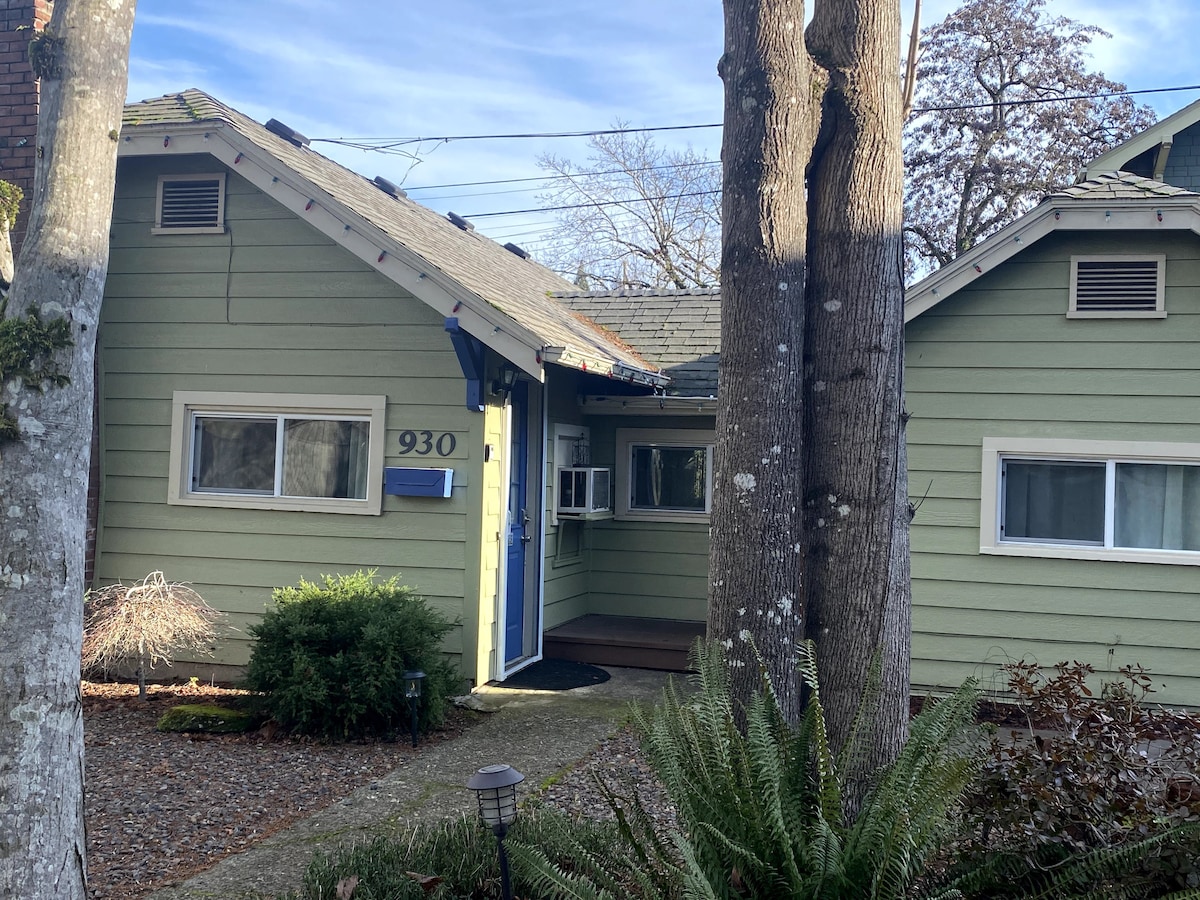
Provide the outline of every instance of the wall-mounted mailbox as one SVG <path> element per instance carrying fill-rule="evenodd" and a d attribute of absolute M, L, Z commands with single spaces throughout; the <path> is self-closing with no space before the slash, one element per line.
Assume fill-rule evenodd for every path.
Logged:
<path fill-rule="evenodd" d="M 451 496 L 454 469 L 446 468 L 385 467 L 384 493 L 390 495 L 447 498 Z"/>

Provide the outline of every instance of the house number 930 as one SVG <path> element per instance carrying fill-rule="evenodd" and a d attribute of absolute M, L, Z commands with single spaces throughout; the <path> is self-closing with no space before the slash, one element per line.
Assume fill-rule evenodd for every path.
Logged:
<path fill-rule="evenodd" d="M 435 451 L 438 456 L 445 457 L 450 456 L 456 448 L 456 439 L 453 433 L 446 432 L 436 436 L 430 430 L 403 430 L 399 435 L 400 454 L 416 453 L 418 455 L 427 455 Z"/>

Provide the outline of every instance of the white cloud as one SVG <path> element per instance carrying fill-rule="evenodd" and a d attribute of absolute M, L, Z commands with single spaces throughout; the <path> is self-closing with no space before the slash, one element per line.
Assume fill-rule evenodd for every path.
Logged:
<path fill-rule="evenodd" d="M 722 49 L 722 12 L 719 0 L 576 0 L 528 0 L 520 5 L 484 0 L 440 0 L 436 3 L 398 3 L 393 0 L 256 0 L 238 5 L 224 0 L 140 0 L 135 28 L 129 96 L 139 99 L 195 86 L 261 121 L 274 116 L 312 137 L 392 137 L 602 129 L 619 118 L 637 126 L 720 122 L 723 89 L 714 69 Z M 1145 0 L 1132 6 L 1116 0 L 1050 0 L 1049 11 L 1100 25 L 1116 35 L 1095 45 L 1097 66 L 1133 87 L 1153 87 L 1199 80 L 1191 71 L 1189 37 L 1200 30 L 1200 11 L 1175 0 Z M 534 176 L 538 154 L 550 151 L 579 161 L 587 155 L 583 140 L 545 139 L 420 145 L 421 162 L 409 173 L 410 161 L 321 144 L 320 149 L 363 173 L 425 184 Z M 716 130 L 660 133 L 659 141 L 681 147 L 690 143 L 716 157 L 721 133 Z M 536 205 L 525 194 L 448 200 L 458 206 Z M 925 24 L 937 21 L 959 5 L 953 0 L 924 0 Z M 1188 103 L 1194 95 L 1161 95 L 1153 101 L 1164 115 Z M 905 0 L 905 30 L 911 18 L 911 0 Z M 517 230 L 506 219 L 496 230 Z"/>

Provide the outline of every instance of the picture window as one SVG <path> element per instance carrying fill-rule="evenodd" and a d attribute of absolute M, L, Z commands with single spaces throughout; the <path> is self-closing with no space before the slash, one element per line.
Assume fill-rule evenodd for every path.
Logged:
<path fill-rule="evenodd" d="M 981 520 L 981 548 L 982 552 L 1189 563 L 1200 564 L 1200 445 L 1160 443 L 989 439 L 984 446 L 984 485 L 996 484 L 994 497 L 985 486 Z"/>
<path fill-rule="evenodd" d="M 172 484 L 169 502 L 194 505 L 242 506 L 376 514 L 380 511 L 385 401 L 383 397 L 349 397 L 326 395 L 204 394 L 180 392 L 175 394 L 172 436 Z"/>

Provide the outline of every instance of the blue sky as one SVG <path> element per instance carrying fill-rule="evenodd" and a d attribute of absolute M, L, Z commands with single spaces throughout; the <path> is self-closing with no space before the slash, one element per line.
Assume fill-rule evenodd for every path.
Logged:
<path fill-rule="evenodd" d="M 720 122 L 723 92 L 715 68 L 723 44 L 720 0 L 484 0 L 442 0 L 436 3 L 388 0 L 139 0 L 131 57 L 129 96 L 133 101 L 195 86 L 262 122 L 273 116 L 312 138 L 376 138 L 594 130 L 622 120 L 636 127 Z M 470 214 L 536 206 L 534 191 L 515 193 L 521 185 L 421 191 L 421 186 L 538 176 L 537 156 L 548 151 L 581 163 L 587 155 L 583 138 L 422 143 L 412 147 L 420 161 L 322 144 L 315 148 L 369 177 L 382 175 L 409 188 L 412 197 L 439 210 Z M 1136 89 L 1200 83 L 1192 42 L 1200 29 L 1200 4 L 1194 0 L 1048 0 L 1052 12 L 1104 27 L 1115 36 L 1093 46 L 1097 68 Z M 546 216 L 516 219 L 490 219 L 479 227 L 492 236 L 534 243 Z M 719 129 L 662 133 L 661 143 L 692 144 L 717 157 Z M 1144 97 L 1164 116 L 1200 97 L 1197 91 Z M 954 0 L 924 0 L 923 22 L 936 22 L 958 5 Z M 907 22 L 913 1 L 904 0 Z"/>

